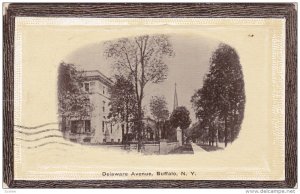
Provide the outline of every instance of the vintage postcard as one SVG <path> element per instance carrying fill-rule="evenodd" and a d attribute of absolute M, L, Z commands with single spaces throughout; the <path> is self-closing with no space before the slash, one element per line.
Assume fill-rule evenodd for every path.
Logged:
<path fill-rule="evenodd" d="M 14 180 L 240 180 L 281 181 L 285 180 L 285 18 L 256 18 L 89 18 L 15 17 L 14 91 Z"/>

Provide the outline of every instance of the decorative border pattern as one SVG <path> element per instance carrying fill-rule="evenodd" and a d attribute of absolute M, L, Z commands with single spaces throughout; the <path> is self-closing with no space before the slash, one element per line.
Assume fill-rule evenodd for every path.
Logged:
<path fill-rule="evenodd" d="M 123 4 L 82 4 L 78 3 L 74 4 L 31 4 L 14 3 L 6 5 L 3 25 L 4 33 L 4 60 L 3 75 L 4 80 L 3 103 L 3 130 L 3 181 L 11 188 L 231 188 L 281 188 L 294 187 L 297 182 L 297 88 L 297 67 L 296 62 L 297 60 L 296 49 L 297 26 L 296 5 L 292 4 L 247 4 L 243 3 L 239 4 L 201 4 L 192 3 L 177 4 L 163 3 L 135 4 L 131 3 Z M 134 180 L 118 180 L 102 181 L 90 180 L 80 181 L 76 180 L 72 181 L 32 181 L 14 180 L 13 126 L 14 124 L 14 88 L 15 76 L 18 72 L 14 71 L 14 57 L 15 31 L 15 17 L 66 17 L 75 18 L 79 17 L 114 18 L 225 18 L 286 18 L 286 43 L 285 96 L 285 181 L 224 181 L 220 180 L 212 181 L 204 181 L 142 180 L 138 181 Z"/>

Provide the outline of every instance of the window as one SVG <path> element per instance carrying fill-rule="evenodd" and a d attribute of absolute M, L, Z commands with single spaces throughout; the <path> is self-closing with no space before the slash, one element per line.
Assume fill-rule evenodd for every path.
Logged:
<path fill-rule="evenodd" d="M 91 124 L 90 120 L 85 120 L 85 132 L 91 132 Z"/>
<path fill-rule="evenodd" d="M 112 123 L 111 126 L 111 135 L 112 133 L 112 129 L 113 131 L 112 127 Z"/>
<path fill-rule="evenodd" d="M 106 143 L 106 139 L 103 139 L 103 142 Z"/>
<path fill-rule="evenodd" d="M 120 139 L 118 139 L 118 143 L 120 143 Z"/>
<path fill-rule="evenodd" d="M 105 112 L 105 103 L 107 102 L 103 101 L 103 105 L 102 109 L 103 107 L 103 112 Z"/>
<path fill-rule="evenodd" d="M 77 133 L 78 128 L 77 121 L 71 121 L 71 133 Z"/>
<path fill-rule="evenodd" d="M 84 88 L 86 92 L 89 92 L 89 83 L 84 83 Z"/>
<path fill-rule="evenodd" d="M 104 132 L 105 123 L 106 122 L 102 121 L 102 131 Z"/>
<path fill-rule="evenodd" d="M 114 139 L 111 139 L 112 144 L 114 141 Z"/>
<path fill-rule="evenodd" d="M 89 91 L 92 92 L 93 92 L 95 87 L 95 83 L 96 82 L 92 81 L 91 80 L 90 85 Z"/>
<path fill-rule="evenodd" d="M 103 86 L 103 94 L 105 94 L 105 86 Z"/>
<path fill-rule="evenodd" d="M 74 120 L 76 121 L 71 121 L 71 133 L 82 133 L 84 129 L 84 125 L 83 127 L 84 124 L 82 120 Z"/>
<path fill-rule="evenodd" d="M 87 137 L 83 139 L 83 142 L 88 143 L 92 142 L 91 141 L 91 138 L 89 137 Z"/>
<path fill-rule="evenodd" d="M 76 143 L 77 141 L 77 139 L 71 138 L 70 137 L 70 141 Z"/>

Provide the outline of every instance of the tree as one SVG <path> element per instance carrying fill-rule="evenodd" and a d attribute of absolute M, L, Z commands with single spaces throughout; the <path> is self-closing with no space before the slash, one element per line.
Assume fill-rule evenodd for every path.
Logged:
<path fill-rule="evenodd" d="M 176 138 L 177 133 L 176 128 L 173 127 L 169 119 L 167 120 L 165 120 L 163 124 L 163 130 L 162 130 L 163 132 L 162 137 L 171 141 L 176 141 L 177 137 Z"/>
<path fill-rule="evenodd" d="M 209 145 L 213 145 L 215 140 L 217 143 L 217 134 L 219 134 L 219 128 L 216 128 L 214 124 L 217 122 L 215 118 L 218 118 L 216 108 L 214 103 L 214 99 L 212 95 L 213 94 L 209 89 L 211 88 L 207 87 L 208 82 L 210 81 L 206 81 L 204 84 L 203 88 L 198 90 L 192 97 L 192 100 L 193 106 L 196 112 L 196 117 L 198 118 L 199 126 L 198 128 L 200 137 L 203 143 L 207 141 Z M 206 80 L 208 80 L 208 77 L 206 77 Z"/>
<path fill-rule="evenodd" d="M 207 135 L 205 130 L 206 129 L 201 127 L 200 122 L 196 122 L 194 123 L 187 129 L 185 134 L 186 134 L 187 139 L 191 139 L 193 142 L 197 142 L 202 141 L 203 144 L 207 139 L 206 136 Z"/>
<path fill-rule="evenodd" d="M 145 35 L 129 38 L 125 38 L 119 39 L 115 41 L 109 41 L 104 44 L 105 47 L 104 54 L 107 58 L 112 59 L 113 67 L 117 74 L 122 75 L 131 80 L 134 86 L 137 103 L 137 112 L 138 146 L 138 150 L 141 151 L 142 139 L 141 135 L 142 129 L 142 104 L 144 96 L 144 90 L 145 86 L 149 83 L 159 83 L 165 80 L 167 76 L 168 68 L 164 61 L 164 57 L 169 57 L 174 55 L 173 49 L 168 37 L 169 36 L 163 35 Z"/>
<path fill-rule="evenodd" d="M 164 96 L 155 96 L 151 98 L 150 103 L 150 108 L 151 114 L 156 122 L 157 124 L 158 134 L 160 130 L 162 138 L 164 138 L 166 137 L 165 133 L 162 133 L 165 130 L 164 126 L 164 122 L 168 119 L 169 115 L 169 110 L 168 112 L 167 104 L 166 100 Z M 159 133 L 157 136 L 159 137 Z"/>
<path fill-rule="evenodd" d="M 186 107 L 182 106 L 179 106 L 173 111 L 170 117 L 170 121 L 173 127 L 175 128 L 180 127 L 181 130 L 182 128 L 182 141 L 184 144 L 184 130 L 188 128 L 191 123 L 190 114 Z"/>
<path fill-rule="evenodd" d="M 205 80 L 202 88 L 196 91 L 191 100 L 194 109 L 196 113 L 196 118 L 198 118 L 199 126 L 197 129 L 199 130 L 200 139 L 204 142 L 208 142 L 210 144 L 208 145 L 213 145 L 215 140 L 217 141 L 215 136 L 219 133 L 218 128 L 216 128 L 214 124 L 219 121 L 216 121 L 216 118 L 220 118 L 218 116 L 218 112 L 215 105 L 213 87 L 211 77 L 210 75 L 205 75 L 207 76 L 203 79 Z"/>
<path fill-rule="evenodd" d="M 228 141 L 234 141 L 238 135 L 244 115 L 245 99 L 245 92 L 242 68 L 239 59 L 239 57 L 235 49 L 225 44 L 220 44 L 218 48 L 214 52 L 210 60 L 210 66 L 209 73 L 205 76 L 203 87 L 200 89 L 193 95 L 191 100 L 197 117 L 200 122 L 204 123 L 204 125 L 209 127 L 209 130 L 213 133 L 210 137 L 214 136 L 213 130 L 217 125 L 217 134 L 222 134 L 224 137 L 225 146 L 227 146 Z M 220 126 L 223 126 L 223 132 L 219 133 Z"/>
<path fill-rule="evenodd" d="M 58 84 L 57 82 L 58 90 L 58 112 L 62 120 L 61 127 L 62 131 L 65 131 L 66 123 L 66 119 L 72 117 L 81 119 L 90 116 L 90 112 L 92 111 L 93 107 L 90 102 L 88 93 L 83 91 L 82 85 L 84 80 L 82 71 L 77 71 L 73 64 L 68 64 L 63 62 L 59 65 L 58 74 Z"/>
<path fill-rule="evenodd" d="M 114 120 L 118 122 L 124 123 L 125 121 L 126 127 L 126 132 L 124 132 L 124 124 L 122 124 L 122 137 L 123 137 L 122 141 L 124 144 L 124 136 L 128 137 L 129 127 L 129 121 L 135 118 L 136 116 L 136 111 L 137 105 L 135 97 L 134 88 L 133 84 L 122 76 L 115 76 L 115 82 L 113 86 L 111 87 L 109 91 L 110 95 L 110 112 L 107 118 L 111 118 L 113 122 Z"/>

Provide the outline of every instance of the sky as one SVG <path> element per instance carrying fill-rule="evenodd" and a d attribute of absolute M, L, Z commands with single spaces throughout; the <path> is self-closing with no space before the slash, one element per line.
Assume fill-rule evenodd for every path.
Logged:
<path fill-rule="evenodd" d="M 152 96 L 164 96 L 168 104 L 168 108 L 171 114 L 173 108 L 175 84 L 176 82 L 177 87 L 178 106 L 184 106 L 189 110 L 192 121 L 195 122 L 195 114 L 190 101 L 192 96 L 196 90 L 202 87 L 204 75 L 208 72 L 209 66 L 209 60 L 213 52 L 217 47 L 220 42 L 216 40 L 209 39 L 198 35 L 182 35 L 170 34 L 170 41 L 173 47 L 175 54 L 175 56 L 171 58 L 166 58 L 165 61 L 169 69 L 167 78 L 164 82 L 157 84 L 150 83 L 145 86 L 145 96 L 143 101 L 143 105 L 146 111 L 146 115 L 150 116 L 149 102 Z M 69 54 L 63 61 L 75 64 L 79 69 L 88 70 L 98 70 L 110 78 L 113 73 L 111 62 L 103 56 L 103 42 L 95 42 L 94 44 L 90 44 L 82 47 Z"/>

